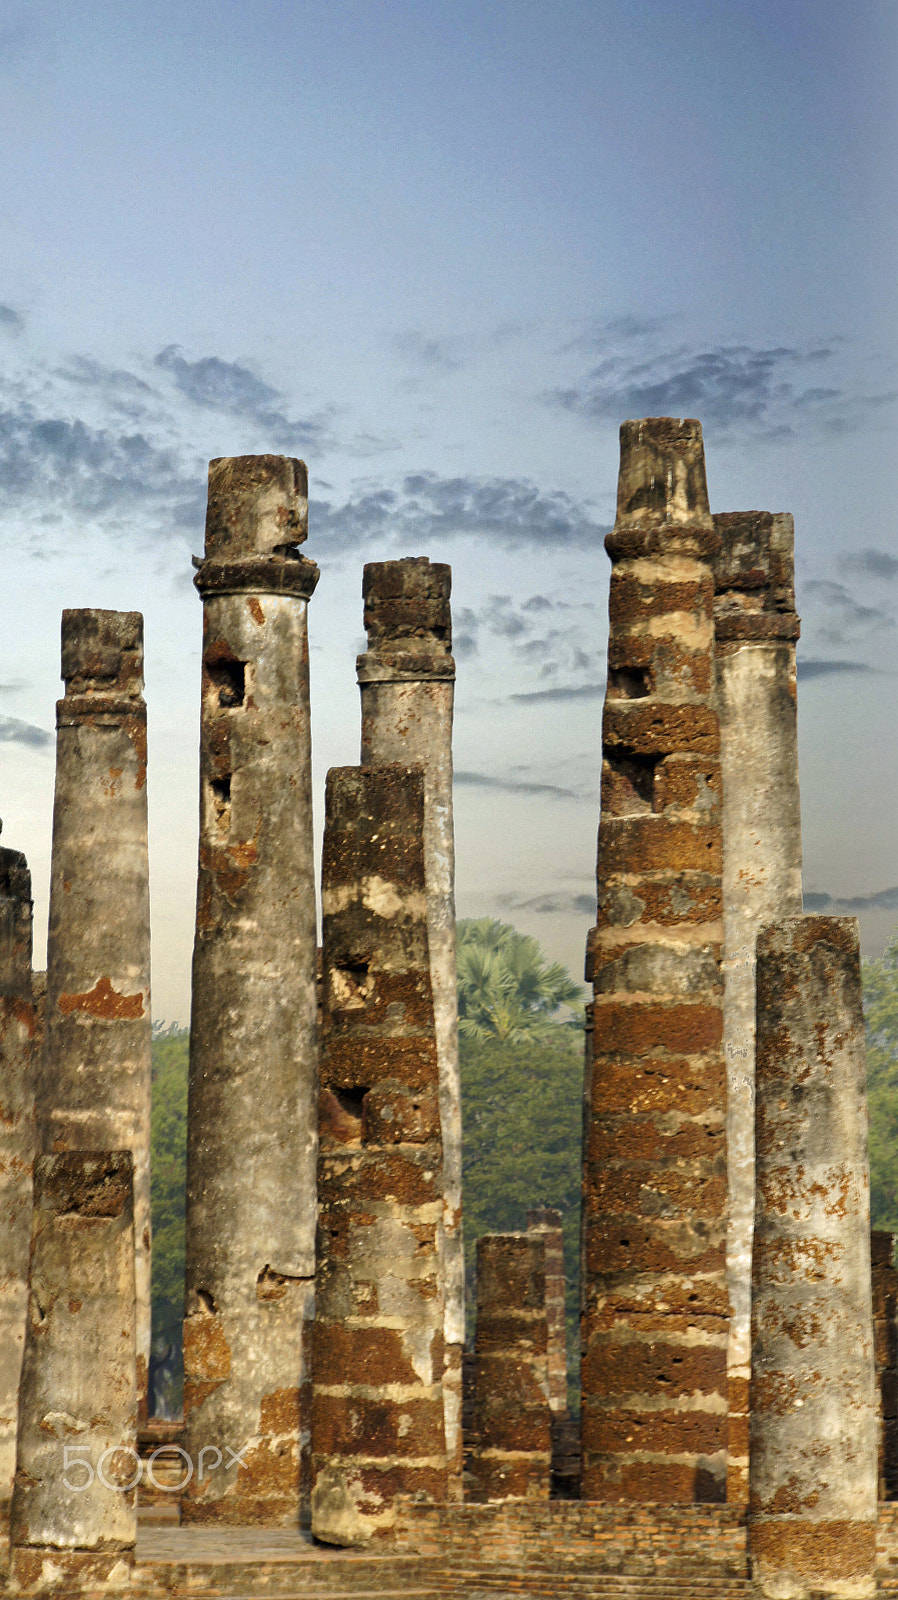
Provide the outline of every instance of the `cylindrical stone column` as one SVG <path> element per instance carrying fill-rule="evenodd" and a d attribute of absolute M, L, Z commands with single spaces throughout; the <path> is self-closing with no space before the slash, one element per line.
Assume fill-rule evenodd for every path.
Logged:
<path fill-rule="evenodd" d="M 721 786 L 713 652 L 714 557 L 719 543 L 708 506 L 700 424 L 661 418 L 622 424 L 617 523 L 605 542 L 612 560 L 608 678 L 603 725 L 602 801 L 598 848 L 598 926 L 592 940 L 594 1003 L 592 1114 L 583 1170 L 587 1268 L 586 1351 L 583 1366 L 583 1498 L 670 1502 L 723 1499 L 726 1475 L 726 1079 L 722 1048 Z"/>
<path fill-rule="evenodd" d="M 467 1498 L 476 1503 L 508 1499 L 549 1499 L 551 1466 L 551 1417 L 547 1352 L 549 1334 L 546 1306 L 546 1236 L 541 1232 L 481 1236 L 477 1243 L 477 1319 L 475 1343 L 475 1391 L 474 1442 L 470 1457 L 470 1478 Z"/>
<path fill-rule="evenodd" d="M 147 840 L 146 711 L 143 695 L 143 619 L 139 613 L 96 610 L 64 610 L 62 617 L 62 672 L 66 693 L 57 705 L 56 781 L 53 820 L 44 1048 L 37 1103 L 38 1148 L 45 1150 L 131 1150 L 134 1157 L 134 1198 L 138 1392 L 145 1407 L 148 1376 L 151 1304 L 150 1115 L 151 1093 L 150 924 Z"/>
<path fill-rule="evenodd" d="M 204 558 L 195 579 L 204 609 L 200 767 L 200 831 L 196 934 L 194 947 L 188 1115 L 185 1318 L 185 1449 L 206 1470 L 194 1473 L 182 1501 L 184 1521 L 295 1525 L 308 1493 L 308 1331 L 313 1313 L 316 1192 L 316 928 L 311 799 L 307 604 L 318 580 L 318 567 L 296 551 L 307 532 L 307 480 L 304 462 L 264 455 L 211 461 Z"/>
<path fill-rule="evenodd" d="M 761 1592 L 775 1600 L 803 1600 L 812 1595 L 855 1597 L 874 1595 L 877 1512 L 877 1401 L 875 1392 L 871 1290 L 865 1046 L 857 920 L 810 916 L 786 919 L 761 931 L 757 943 L 756 1125 L 756 1201 L 753 1248 L 749 1532 L 753 1576 Z"/>
<path fill-rule="evenodd" d="M 547 1321 L 547 1360 L 549 1404 L 553 1417 L 566 1414 L 568 1405 L 567 1380 L 566 1319 L 565 1315 L 566 1283 L 562 1213 L 557 1208 L 541 1206 L 527 1211 L 527 1232 L 542 1235 L 545 1251 L 545 1298 Z"/>
<path fill-rule="evenodd" d="M 420 558 L 365 564 L 363 580 L 364 617 L 369 649 L 357 662 L 362 717 L 361 764 L 368 765 L 397 762 L 422 768 L 425 776 L 424 851 L 431 978 L 438 1058 L 443 1149 L 445 1340 L 443 1388 L 450 1498 L 461 1499 L 462 1446 L 461 1415 L 462 1358 L 465 1340 L 465 1279 L 462 1228 L 462 1140 L 457 1015 L 452 764 L 452 732 L 455 665 L 451 652 L 451 567 Z"/>
<path fill-rule="evenodd" d="M 322 1542 L 355 1546 L 391 1536 L 397 1494 L 435 1503 L 448 1497 L 443 1407 L 442 1201 L 439 1084 L 430 975 L 423 847 L 424 785 L 422 771 L 396 766 L 334 769 L 328 774 L 322 871 L 323 949 L 323 1019 L 320 1106 L 318 1265 L 313 1353 L 312 1466 L 312 1531 Z"/>
<path fill-rule="evenodd" d="M 728 1442 L 727 1499 L 744 1505 L 748 1495 L 748 1395 L 750 1372 L 751 1239 L 754 1213 L 754 1098 L 755 942 L 759 928 L 775 920 L 802 913 L 801 840 L 796 713 L 796 644 L 800 629 L 794 598 L 793 522 L 790 515 L 748 512 L 714 516 L 721 543 L 715 566 L 715 649 L 723 783 L 724 1043 L 727 1071 L 728 1218 L 727 1271 L 731 1310 L 728 1355 Z"/>
<path fill-rule="evenodd" d="M 30 875 L 24 854 L 0 847 L 0 1528 L 7 1525 L 15 1469 L 17 1405 L 26 1319 L 28 1261 L 32 1210 L 32 1173 L 35 1139 L 34 1110 L 35 1088 L 35 1009 L 32 988 L 32 907 Z"/>
<path fill-rule="evenodd" d="M 11 1512 L 12 1592 L 43 1593 L 126 1588 L 136 1539 L 136 1486 L 140 1468 L 136 1449 L 137 1399 L 135 1376 L 135 1293 L 133 1223 L 133 1159 L 130 1151 L 92 1152 L 78 1150 L 37 1156 L 34 1168 L 34 1203 L 26 1333 L 20 1395 L 16 1478 Z"/>
<path fill-rule="evenodd" d="M 898 1486 L 898 1273 L 894 1265 L 894 1235 L 885 1231 L 871 1230 L 871 1255 L 874 1355 L 879 1412 L 878 1500 L 895 1500 Z"/>

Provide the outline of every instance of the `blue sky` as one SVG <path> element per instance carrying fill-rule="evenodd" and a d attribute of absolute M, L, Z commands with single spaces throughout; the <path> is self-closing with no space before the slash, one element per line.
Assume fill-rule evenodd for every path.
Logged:
<path fill-rule="evenodd" d="M 41 962 L 48 878 L 60 611 L 65 604 L 137 607 L 146 615 L 156 1016 L 186 1020 L 194 897 L 200 607 L 191 587 L 190 553 L 202 550 L 205 464 L 212 455 L 277 450 L 307 459 L 312 503 L 307 551 L 323 568 L 310 616 L 318 828 L 326 766 L 358 759 L 358 706 L 353 657 L 362 644 L 361 569 L 365 560 L 415 553 L 452 561 L 459 669 L 456 742 L 459 911 L 513 919 L 579 972 L 594 886 L 608 569 L 601 538 L 613 517 L 619 421 L 638 414 L 692 414 L 703 420 L 712 508 L 791 510 L 796 520 L 802 675 L 799 709 L 807 892 L 812 904 L 859 912 L 867 949 L 878 950 L 898 916 L 898 758 L 895 745 L 898 558 L 892 485 L 898 386 L 895 291 L 898 17 L 891 0 L 862 0 L 851 10 L 826 0 L 545 0 L 241 3 L 0 2 L 0 543 L 0 803 L 5 843 L 25 850 L 33 867 Z"/>

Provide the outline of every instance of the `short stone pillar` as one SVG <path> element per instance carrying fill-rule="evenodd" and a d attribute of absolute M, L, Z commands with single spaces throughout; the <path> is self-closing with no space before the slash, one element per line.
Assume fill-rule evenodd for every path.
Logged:
<path fill-rule="evenodd" d="M 400 763 L 423 768 L 425 787 L 423 835 L 431 977 L 439 1075 L 443 1150 L 445 1341 L 443 1388 L 450 1497 L 460 1499 L 462 1462 L 461 1402 L 462 1358 L 465 1340 L 465 1278 L 462 1227 L 462 1132 L 457 1017 L 452 760 L 452 733 L 455 665 L 451 652 L 451 567 L 422 558 L 365 564 L 363 582 L 364 616 L 369 648 L 357 663 L 362 715 L 361 764 Z"/>
<path fill-rule="evenodd" d="M 546 1306 L 545 1236 L 540 1232 L 481 1236 L 477 1243 L 477 1321 L 475 1341 L 474 1442 L 470 1457 L 470 1481 L 466 1498 L 476 1503 L 509 1499 L 549 1499 L 551 1464 L 551 1416 L 547 1357 L 548 1325 Z"/>
<path fill-rule="evenodd" d="M 147 767 L 146 710 L 143 695 L 143 619 L 139 613 L 88 609 L 62 612 L 62 672 L 66 693 L 57 705 L 56 783 L 53 822 L 44 1045 L 37 1100 L 38 1148 L 45 1150 L 131 1150 L 134 1157 L 134 1197 L 138 1391 L 144 1406 L 147 1394 L 151 1307 L 150 1117 L 151 1096 L 150 923 L 147 835 Z"/>
<path fill-rule="evenodd" d="M 874 1595 L 877 1506 L 877 1417 L 872 1326 L 865 1049 L 857 923 L 855 919 L 808 916 L 784 920 L 761 931 L 757 943 L 756 1132 L 756 1201 L 753 1250 L 749 1505 L 749 1545 L 755 1583 L 772 1600 Z"/>
<path fill-rule="evenodd" d="M 567 1413 L 566 1277 L 564 1255 L 563 1219 L 561 1210 L 546 1205 L 527 1211 L 527 1232 L 541 1235 L 544 1241 L 545 1298 L 547 1322 L 547 1361 L 549 1404 L 553 1417 Z"/>
<path fill-rule="evenodd" d="M 16 1477 L 11 1511 L 11 1589 L 31 1594 L 126 1588 L 133 1562 L 136 1533 L 136 1486 L 140 1470 L 136 1447 L 137 1397 L 135 1374 L 135 1291 L 133 1225 L 133 1159 L 130 1151 L 93 1152 L 79 1151 L 38 1155 L 34 1168 L 34 1203 L 26 1333 L 20 1395 Z"/>
<path fill-rule="evenodd" d="M 617 519 L 605 542 L 612 561 L 598 860 L 598 924 L 590 944 L 594 984 L 592 1110 L 584 1157 L 583 1200 L 586 1236 L 585 1356 L 582 1365 L 583 1499 L 670 1503 L 724 1499 L 726 1484 L 726 1076 L 723 1054 L 721 774 L 714 674 L 714 559 L 719 543 L 708 505 L 701 427 L 693 420 L 654 418 L 622 424 Z"/>
<path fill-rule="evenodd" d="M 187 1159 L 184 1447 L 205 1473 L 194 1472 L 182 1500 L 183 1521 L 294 1526 L 308 1509 L 308 1342 L 313 1311 L 316 1192 L 316 909 L 312 827 L 307 605 L 318 580 L 318 567 L 297 552 L 307 533 L 307 481 L 305 463 L 272 455 L 211 461 L 204 558 L 194 581 L 203 601 L 199 867 L 192 996 Z"/>
<path fill-rule="evenodd" d="M 442 1200 L 439 1085 L 430 974 L 423 846 L 424 782 L 422 772 L 395 766 L 332 769 L 327 778 L 322 874 L 323 950 L 323 1022 L 321 1055 L 318 1257 L 312 1372 L 312 1533 L 326 1543 L 347 1546 L 391 1537 L 398 1495 L 436 1503 L 448 1497 L 443 1405 Z"/>
<path fill-rule="evenodd" d="M 724 1034 L 727 1077 L 728 1222 L 727 1273 L 731 1309 L 728 1354 L 728 1501 L 745 1504 L 748 1496 L 748 1396 L 750 1372 L 751 1241 L 754 1211 L 754 1112 L 755 940 L 761 926 L 802 912 L 802 856 L 796 713 L 796 644 L 800 630 L 794 595 L 793 521 L 790 515 L 751 511 L 713 517 L 722 542 L 715 563 L 715 651 L 723 781 Z"/>
<path fill-rule="evenodd" d="M 878 1497 L 881 1501 L 898 1499 L 898 1272 L 894 1264 L 894 1234 L 879 1230 L 871 1230 L 871 1253 L 874 1355 L 879 1411 Z"/>
<path fill-rule="evenodd" d="M 0 1527 L 7 1526 L 15 1465 L 18 1392 L 26 1321 L 28 1259 L 31 1232 L 32 1178 L 35 1138 L 34 1114 L 36 1021 L 32 984 L 32 907 L 30 875 L 24 854 L 0 847 Z"/>

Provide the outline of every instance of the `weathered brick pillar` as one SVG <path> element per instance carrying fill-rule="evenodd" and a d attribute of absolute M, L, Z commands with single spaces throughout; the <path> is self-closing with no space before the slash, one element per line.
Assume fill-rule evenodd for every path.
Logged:
<path fill-rule="evenodd" d="M 722 1048 L 720 763 L 713 665 L 713 561 L 719 542 L 708 507 L 701 430 L 697 422 L 661 418 L 622 424 L 617 520 L 605 543 L 612 560 L 608 681 L 603 726 L 602 800 L 598 852 L 598 926 L 593 937 L 594 999 L 592 1115 L 583 1171 L 587 1269 L 586 1350 L 583 1366 L 583 1498 L 670 1502 L 723 1499 L 726 1473 L 726 1079 Z"/>
<path fill-rule="evenodd" d="M 422 767 L 425 775 L 424 852 L 431 978 L 439 1076 L 443 1150 L 445 1342 L 443 1389 L 450 1498 L 460 1499 L 462 1462 L 461 1401 L 462 1358 L 465 1340 L 465 1282 L 462 1225 L 462 1141 L 457 1019 L 452 762 L 452 732 L 455 665 L 451 652 L 451 567 L 421 558 L 365 564 L 363 582 L 364 615 L 369 651 L 357 659 L 362 718 L 361 761 L 364 766 L 395 762 Z"/>
<path fill-rule="evenodd" d="M 354 1545 L 389 1537 L 395 1522 L 395 1496 L 402 1494 L 437 1503 L 448 1497 L 443 1405 L 442 1203 L 439 1084 L 430 978 L 423 847 L 424 783 L 422 771 L 393 766 L 335 769 L 328 773 L 322 872 L 324 994 L 320 1102 L 318 1269 L 313 1352 L 312 1467 L 312 1532 L 327 1544 Z"/>
<path fill-rule="evenodd" d="M 879 1411 L 878 1500 L 894 1500 L 898 1495 L 898 1275 L 894 1263 L 894 1235 L 885 1231 L 871 1230 L 871 1253 L 874 1353 Z"/>
<path fill-rule="evenodd" d="M 756 1202 L 753 1249 L 749 1536 L 753 1575 L 762 1593 L 780 1600 L 822 1595 L 857 1597 L 874 1594 L 877 1499 L 877 1398 L 875 1393 L 871 1291 L 865 1049 L 857 922 L 852 918 L 805 917 L 788 918 L 763 930 L 757 940 L 756 1134 Z"/>
<path fill-rule="evenodd" d="M 125 1588 L 133 1561 L 136 1531 L 136 1484 L 140 1469 L 136 1450 L 135 1295 L 133 1220 L 133 1159 L 130 1151 L 94 1152 L 77 1150 L 37 1156 L 34 1167 L 34 1202 L 26 1332 L 20 1395 L 16 1477 L 11 1512 L 12 1592 L 49 1593 Z"/>
<path fill-rule="evenodd" d="M 727 1071 L 728 1228 L 727 1267 L 731 1312 L 728 1355 L 728 1444 L 727 1499 L 744 1504 L 748 1496 L 748 1396 L 750 1372 L 751 1239 L 754 1213 L 754 1111 L 755 939 L 761 926 L 802 911 L 801 867 L 802 859 L 797 749 L 795 648 L 800 629 L 794 598 L 793 522 L 791 516 L 749 512 L 714 516 L 722 544 L 716 560 L 715 647 L 723 779 L 724 1043 Z"/>
<path fill-rule="evenodd" d="M 308 1495 L 308 1340 L 314 1302 L 314 1239 L 316 1204 L 316 929 L 311 796 L 307 608 L 319 568 L 296 551 L 307 532 L 307 480 L 304 462 L 269 455 L 211 461 L 204 559 L 195 578 L 204 610 L 200 768 L 200 841 L 191 1025 L 187 1165 L 184 1445 L 196 1463 L 205 1448 L 203 1480 L 196 1471 L 181 1502 L 184 1521 L 295 1525 Z"/>
<path fill-rule="evenodd" d="M 471 1454 L 469 1499 L 475 1503 L 506 1499 L 549 1499 L 551 1462 L 551 1418 L 547 1356 L 548 1330 L 546 1303 L 545 1234 L 535 1232 L 482 1236 L 477 1243 L 477 1303 L 474 1440 Z"/>
<path fill-rule="evenodd" d="M 0 1526 L 7 1526 L 15 1467 L 17 1402 L 26 1319 L 28 1261 L 32 1210 L 32 1173 L 35 1138 L 34 1111 L 35 1085 L 35 1009 L 32 988 L 32 908 L 30 875 L 24 854 L 0 847 Z"/>
<path fill-rule="evenodd" d="M 544 1242 L 545 1297 L 547 1321 L 547 1360 L 549 1405 L 553 1415 L 567 1413 L 567 1377 L 566 1320 L 565 1314 L 566 1284 L 562 1214 L 560 1210 L 546 1205 L 527 1211 L 527 1232 L 542 1235 Z"/>
<path fill-rule="evenodd" d="M 39 1150 L 131 1150 L 134 1157 L 134 1198 L 138 1392 L 145 1407 L 148 1377 L 151 1302 L 150 1119 L 151 1085 L 150 927 L 147 839 L 146 710 L 143 695 L 143 619 L 139 613 L 88 609 L 62 611 L 62 672 L 66 694 L 57 704 L 56 782 L 53 821 L 44 1049 L 36 1104 Z"/>

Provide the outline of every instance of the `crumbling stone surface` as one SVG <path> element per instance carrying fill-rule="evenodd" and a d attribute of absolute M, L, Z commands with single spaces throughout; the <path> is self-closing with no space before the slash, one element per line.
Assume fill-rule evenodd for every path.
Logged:
<path fill-rule="evenodd" d="M 723 1499 L 726 1473 L 726 1079 L 722 1048 L 721 772 L 713 664 L 714 559 L 720 542 L 708 508 L 701 429 L 697 421 L 656 418 L 622 424 L 617 520 L 605 543 L 612 560 L 607 691 L 603 722 L 602 803 L 598 851 L 598 925 L 591 940 L 587 969 L 594 985 L 592 1110 L 584 1164 L 586 1291 L 582 1386 L 583 1498 L 670 1502 Z"/>
<path fill-rule="evenodd" d="M 312 1532 L 325 1543 L 347 1546 L 392 1536 L 398 1495 L 439 1503 L 448 1497 L 443 1402 L 442 1190 L 439 1085 L 429 961 L 423 841 L 424 781 L 422 771 L 393 765 L 335 769 L 328 774 L 322 871 L 323 953 L 323 1028 L 321 1052 L 318 1259 L 312 1369 Z"/>
<path fill-rule="evenodd" d="M 879 1230 L 871 1230 L 871 1254 L 874 1354 L 879 1412 L 878 1500 L 898 1500 L 898 1272 L 894 1264 L 894 1234 Z"/>
<path fill-rule="evenodd" d="M 188 1522 L 295 1524 L 308 1506 L 308 1338 L 313 1309 L 316 1139 L 316 920 L 311 797 L 307 609 L 319 568 L 296 551 L 306 532 L 307 480 L 303 462 L 265 455 L 210 462 L 205 556 L 195 579 L 204 610 L 200 771 L 200 837 L 191 1024 L 187 1168 L 184 1449 L 206 1469 L 194 1473 L 183 1497 L 182 1516 Z"/>
<path fill-rule="evenodd" d="M 445 1347 L 443 1390 L 451 1498 L 461 1497 L 461 1372 L 465 1337 L 462 1217 L 462 1142 L 457 1017 L 452 778 L 452 729 L 455 665 L 451 653 L 450 566 L 419 558 L 366 564 L 362 586 L 369 651 L 357 659 L 362 713 L 361 764 L 370 765 L 398 762 L 424 769 L 424 854 L 430 963 L 439 1076 L 443 1152 Z"/>
<path fill-rule="evenodd" d="M 756 1202 L 753 1251 L 749 1533 L 754 1579 L 765 1596 L 873 1595 L 877 1512 L 877 1425 L 871 1296 L 865 1051 L 857 921 L 851 918 L 809 917 L 787 918 L 763 930 L 757 941 Z"/>
<path fill-rule="evenodd" d="M 751 1243 L 754 1209 L 754 1111 L 755 943 L 759 927 L 783 917 L 802 913 L 802 860 L 796 716 L 796 645 L 800 623 L 795 611 L 792 517 L 784 514 L 745 512 L 713 517 L 722 542 L 715 563 L 715 650 L 723 777 L 724 1039 L 727 1073 L 728 1230 L 727 1271 L 731 1309 L 728 1356 L 728 1499 L 744 1505 L 748 1495 L 748 1397 L 750 1370 Z"/>
<path fill-rule="evenodd" d="M 98 610 L 64 610 L 62 617 L 62 671 L 66 692 L 57 705 L 56 781 L 53 820 L 44 1047 L 37 1094 L 38 1146 L 45 1150 L 101 1150 L 129 1148 L 134 1157 L 138 1388 L 145 1405 L 149 1362 L 151 1230 L 149 1157 L 151 1078 L 150 925 L 147 838 L 147 780 L 146 710 L 143 695 L 143 619 L 139 613 Z"/>
<path fill-rule="evenodd" d="M 475 1503 L 511 1499 L 548 1499 L 550 1490 L 551 1450 L 551 1414 L 547 1355 L 549 1336 L 546 1300 L 546 1234 L 535 1232 L 482 1236 L 477 1243 L 477 1320 L 475 1344 L 474 1436 L 466 1498 Z"/>
<path fill-rule="evenodd" d="M 82 1585 L 124 1582 L 133 1559 L 136 1533 L 137 1399 L 135 1368 L 135 1262 L 133 1230 L 133 1159 L 130 1150 L 106 1152 L 71 1151 L 37 1155 L 34 1167 L 34 1202 L 26 1332 L 20 1396 L 16 1478 L 11 1511 L 12 1591 L 55 1593 Z"/>
<path fill-rule="evenodd" d="M 18 1391 L 26 1322 L 28 1256 L 31 1230 L 32 1174 L 35 1141 L 34 1092 L 36 1019 L 32 983 L 32 908 L 30 875 L 24 854 L 0 847 L 0 1525 L 7 1525 L 15 1465 Z"/>
<path fill-rule="evenodd" d="M 566 1279 L 564 1257 L 564 1244 L 561 1211 L 553 1207 L 541 1206 L 527 1211 L 527 1232 L 541 1235 L 544 1242 L 545 1299 L 547 1322 L 547 1360 L 549 1403 L 553 1416 L 566 1413 L 568 1407 L 565 1302 Z"/>

